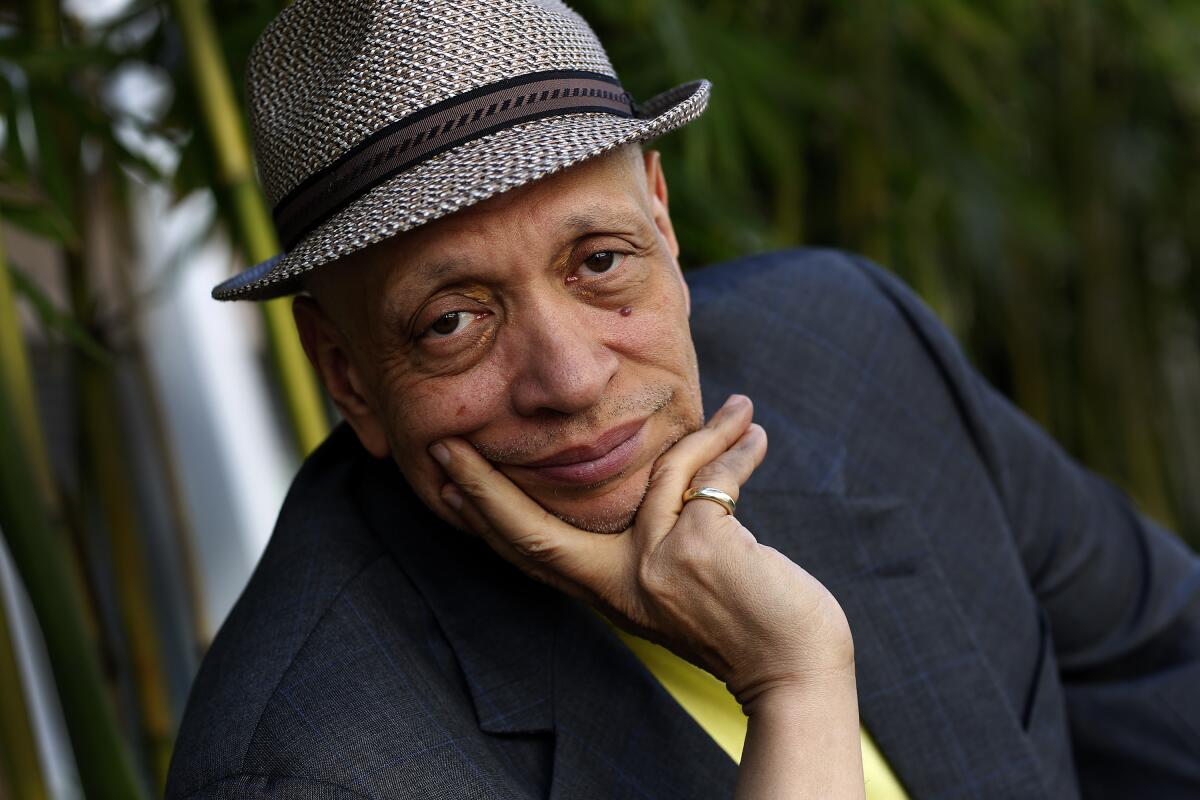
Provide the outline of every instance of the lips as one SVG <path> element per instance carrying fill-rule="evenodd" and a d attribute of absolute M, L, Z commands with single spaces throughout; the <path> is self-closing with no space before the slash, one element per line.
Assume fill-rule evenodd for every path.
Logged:
<path fill-rule="evenodd" d="M 594 484 L 619 474 L 630 462 L 639 450 L 647 417 L 621 424 L 604 432 L 591 444 L 566 448 L 546 458 L 520 466 L 551 482 L 579 485 Z"/>

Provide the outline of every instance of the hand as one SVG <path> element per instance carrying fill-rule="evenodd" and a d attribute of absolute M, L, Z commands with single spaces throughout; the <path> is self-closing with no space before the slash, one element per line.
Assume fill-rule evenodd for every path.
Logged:
<path fill-rule="evenodd" d="M 853 672 L 853 649 L 848 625 L 839 604 L 822 584 L 775 549 L 759 544 L 752 533 L 716 504 L 702 499 L 684 504 L 681 496 L 688 486 L 712 486 L 734 497 L 766 455 L 767 439 L 762 427 L 751 423 L 753 408 L 748 398 L 734 394 L 703 428 L 685 437 L 659 457 L 651 473 L 649 488 L 632 526 L 619 534 L 598 534 L 578 529 L 549 514 L 477 453 L 467 442 L 452 437 L 430 447 L 451 480 L 441 494 L 466 527 L 484 538 L 494 550 L 532 576 L 597 607 L 619 625 L 664 646 L 721 678 L 750 714 L 757 697 L 779 697 L 829 675 Z"/>

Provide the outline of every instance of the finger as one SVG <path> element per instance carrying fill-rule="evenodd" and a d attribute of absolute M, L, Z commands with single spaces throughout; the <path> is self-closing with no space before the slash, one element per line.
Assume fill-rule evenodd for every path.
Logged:
<path fill-rule="evenodd" d="M 496 535 L 487 521 L 473 504 L 466 501 L 462 493 L 451 480 L 442 485 L 440 492 L 441 498 L 449 508 L 455 523 L 462 529 L 485 539 Z"/>
<path fill-rule="evenodd" d="M 708 487 L 719 489 L 730 495 L 735 501 L 739 498 L 741 486 L 748 480 L 756 468 L 763 462 L 767 449 L 767 437 L 763 427 L 752 423 L 734 445 L 715 459 L 699 469 L 689 483 L 689 487 L 695 488 Z"/>
<path fill-rule="evenodd" d="M 467 502 L 463 503 L 464 514 L 469 503 L 478 514 L 482 527 L 496 535 L 486 538 L 495 549 L 520 567 L 548 566 L 569 580 L 590 586 L 615 566 L 614 537 L 590 533 L 566 524 L 546 511 L 481 456 L 464 440 L 449 437 L 431 446 L 430 451 Z"/>
<path fill-rule="evenodd" d="M 640 533 L 661 536 L 669 529 L 682 507 L 682 493 L 689 486 L 694 475 L 704 466 L 719 457 L 740 439 L 749 426 L 753 413 L 753 406 L 748 397 L 734 394 L 703 428 L 684 437 L 658 459 L 651 473 L 649 489 L 639 510 L 635 527 Z"/>
<path fill-rule="evenodd" d="M 701 468 L 689 483 L 691 488 L 709 487 L 723 491 L 731 497 L 735 503 L 740 499 L 740 489 L 765 457 L 767 446 L 767 437 L 762 427 L 752 423 L 735 445 L 713 461 Z M 678 519 L 682 521 L 691 518 L 697 522 L 714 522 L 719 518 L 732 513 L 720 503 L 701 496 L 681 503 Z"/>

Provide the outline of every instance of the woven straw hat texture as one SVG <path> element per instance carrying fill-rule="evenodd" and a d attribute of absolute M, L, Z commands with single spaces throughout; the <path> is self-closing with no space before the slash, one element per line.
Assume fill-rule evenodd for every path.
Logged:
<path fill-rule="evenodd" d="M 559 0 L 295 0 L 266 28 L 251 53 L 247 71 L 249 107 L 260 179 L 273 208 L 315 173 L 326 168 L 375 132 L 440 102 L 500 81 L 549 70 L 584 70 L 617 78 L 604 49 L 587 23 Z M 683 125 L 703 112 L 712 86 L 699 80 L 673 88 L 637 105 L 633 118 L 594 111 L 550 116 L 514 125 L 455 146 L 377 184 L 309 231 L 288 252 L 233 277 L 212 290 L 216 299 L 267 299 L 297 291 L 299 275 L 379 241 L 627 143 L 653 138 Z"/>

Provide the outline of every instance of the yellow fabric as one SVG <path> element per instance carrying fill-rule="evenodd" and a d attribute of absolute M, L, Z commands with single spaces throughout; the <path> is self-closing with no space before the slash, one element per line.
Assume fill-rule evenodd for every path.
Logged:
<path fill-rule="evenodd" d="M 676 700 L 735 762 L 740 762 L 748 721 L 735 698 L 729 693 L 724 684 L 707 672 L 678 657 L 665 648 L 612 626 L 616 633 Z M 864 727 L 860 728 L 866 795 L 868 800 L 908 800 L 906 794 Z"/>

